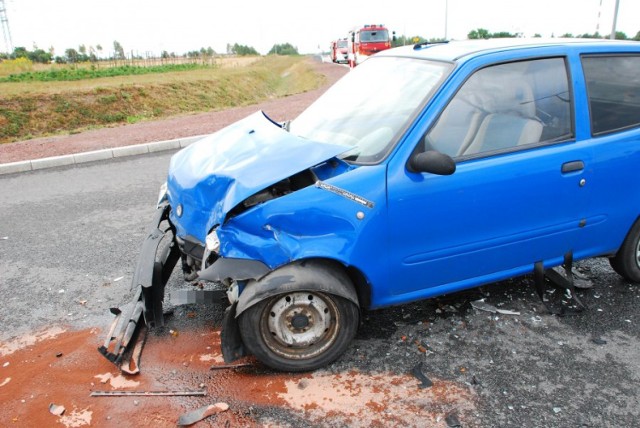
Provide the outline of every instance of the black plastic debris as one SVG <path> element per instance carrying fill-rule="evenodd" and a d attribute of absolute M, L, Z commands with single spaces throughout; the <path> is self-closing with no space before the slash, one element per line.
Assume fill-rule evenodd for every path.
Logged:
<path fill-rule="evenodd" d="M 574 287 L 578 289 L 588 289 L 593 288 L 594 285 L 590 277 L 581 272 L 578 268 L 574 267 L 571 271 L 573 275 L 574 279 Z"/>
<path fill-rule="evenodd" d="M 456 413 L 450 413 L 445 417 L 445 421 L 447 424 L 447 426 L 452 428 L 455 427 L 462 427 L 462 426 L 458 418 Z"/>
<path fill-rule="evenodd" d="M 592 342 L 597 345 L 604 345 L 608 342 L 600 337 L 594 337 L 593 339 L 592 337 Z"/>
<path fill-rule="evenodd" d="M 424 389 L 433 386 L 433 384 L 431 380 L 423 373 L 422 368 L 422 362 L 421 362 L 412 369 L 412 373 L 417 379 L 421 381 L 421 383 L 417 386 L 421 389 Z"/>

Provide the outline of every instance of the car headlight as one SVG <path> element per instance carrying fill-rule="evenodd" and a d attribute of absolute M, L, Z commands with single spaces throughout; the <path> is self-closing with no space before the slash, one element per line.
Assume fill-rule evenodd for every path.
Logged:
<path fill-rule="evenodd" d="M 217 234 L 216 230 L 213 230 L 206 238 L 206 249 L 210 253 L 218 253 L 220 249 L 220 241 L 217 235 Z"/>
<path fill-rule="evenodd" d="M 161 185 L 159 192 L 157 206 L 158 207 L 163 203 L 168 200 L 168 195 L 167 184 L 166 182 Z"/>

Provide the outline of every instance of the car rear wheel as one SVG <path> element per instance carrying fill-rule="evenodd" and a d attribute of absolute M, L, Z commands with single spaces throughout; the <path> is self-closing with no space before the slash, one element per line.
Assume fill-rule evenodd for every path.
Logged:
<path fill-rule="evenodd" d="M 633 282 L 640 283 L 640 220 L 638 220 L 631 229 L 615 257 L 610 258 L 610 263 L 613 269 L 619 274 L 628 280 Z"/>
<path fill-rule="evenodd" d="M 295 372 L 313 370 L 326 365 L 338 358 L 345 350 L 355 335 L 359 321 L 359 309 L 353 302 L 335 295 L 314 291 L 292 291 L 266 299 L 252 306 L 240 315 L 239 322 L 243 342 L 250 352 L 266 365 L 278 370 Z"/>

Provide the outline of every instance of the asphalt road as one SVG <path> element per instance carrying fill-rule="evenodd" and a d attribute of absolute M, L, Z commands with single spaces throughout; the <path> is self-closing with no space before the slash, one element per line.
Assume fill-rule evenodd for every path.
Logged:
<path fill-rule="evenodd" d="M 145 232 L 153 214 L 160 186 L 165 180 L 170 153 L 158 155 L 128 158 L 122 161 L 83 164 L 74 167 L 58 168 L 0 177 L 0 296 L 1 340 L 53 323 L 68 323 L 77 327 L 88 327 L 107 322 L 111 316 L 106 309 L 126 302 L 129 296 L 130 280 Z"/>
<path fill-rule="evenodd" d="M 335 374 L 352 371 L 409 373 L 420 362 L 427 377 L 456 384 L 465 391 L 464 399 L 449 396 L 443 391 L 441 406 L 466 426 L 491 427 L 640 427 L 640 286 L 626 283 L 610 269 L 604 258 L 579 263 L 579 268 L 595 285 L 578 293 L 589 308 L 586 312 L 564 317 L 549 315 L 534 293 L 530 277 L 516 279 L 433 300 L 367 313 L 354 343 L 328 371 Z M 106 327 L 111 319 L 107 308 L 127 303 L 130 296 L 129 283 L 144 234 L 153 212 L 159 186 L 164 180 L 170 155 L 166 153 L 0 177 L 0 342 L 47 325 L 66 324 L 77 328 Z M 471 308 L 470 302 L 482 298 L 495 307 L 516 311 L 518 315 L 495 314 Z M 268 409 L 269 420 L 278 422 L 278 409 Z M 455 418 L 441 421 L 439 426 L 454 425 Z M 552 301 L 561 292 L 550 294 Z"/>

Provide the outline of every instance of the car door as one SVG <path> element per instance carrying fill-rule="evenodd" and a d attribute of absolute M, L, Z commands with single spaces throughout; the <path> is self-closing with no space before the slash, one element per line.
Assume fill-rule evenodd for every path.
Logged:
<path fill-rule="evenodd" d="M 409 171 L 404 160 L 393 159 L 388 169 L 388 198 L 390 241 L 388 254 L 393 282 L 386 297 L 390 303 L 432 296 L 532 271 L 535 261 L 559 264 L 567 251 L 575 251 L 580 241 L 581 223 L 589 187 L 580 186 L 588 171 L 589 151 L 575 141 L 572 120 L 572 100 L 565 58 L 558 57 L 499 64 L 478 69 L 464 82 L 430 129 L 417 145 L 416 150 L 437 150 L 453 157 L 458 166 L 454 175 L 444 176 Z"/>

